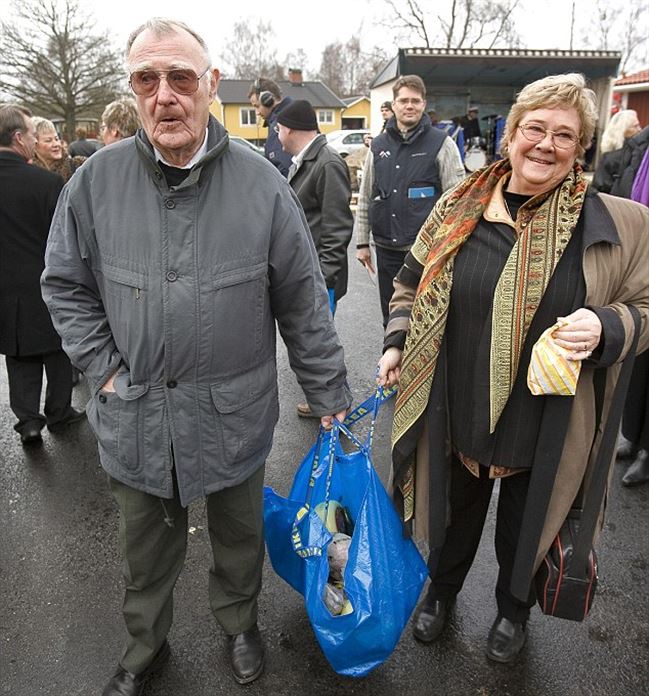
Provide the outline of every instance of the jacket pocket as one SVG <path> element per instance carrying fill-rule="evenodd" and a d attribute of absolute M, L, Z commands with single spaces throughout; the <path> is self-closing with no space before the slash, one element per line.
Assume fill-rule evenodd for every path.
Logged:
<path fill-rule="evenodd" d="M 416 234 L 424 223 L 440 196 L 440 194 L 433 182 L 423 181 L 416 181 L 409 184 L 407 190 L 407 228 Z"/>
<path fill-rule="evenodd" d="M 145 459 L 145 440 L 150 436 L 162 442 L 162 422 L 154 434 L 151 421 L 151 415 L 156 410 L 148 404 L 148 400 L 141 398 L 148 390 L 148 386 L 138 387 L 141 394 L 139 399 L 130 394 L 128 400 L 121 398 L 117 392 L 100 391 L 94 396 L 87 409 L 89 422 L 97 438 L 101 450 L 111 459 L 132 476 L 141 472 Z"/>
<path fill-rule="evenodd" d="M 124 362 L 138 375 L 148 374 L 146 366 L 153 342 L 148 334 L 149 330 L 150 297 L 148 292 L 149 278 L 146 272 L 104 263 L 101 268 L 102 286 L 101 293 L 105 311 L 113 337 Z"/>
<path fill-rule="evenodd" d="M 229 467 L 259 451 L 270 442 L 279 413 L 278 392 L 275 365 L 273 360 L 247 372 L 210 385 L 211 395 L 216 411 L 216 420 L 221 439 L 225 465 Z"/>
<path fill-rule="evenodd" d="M 127 297 L 131 296 L 138 300 L 141 295 L 141 293 L 147 289 L 148 283 L 148 275 L 146 272 L 123 268 L 107 263 L 103 263 L 101 269 L 102 274 L 105 280 L 104 286 L 107 293 L 120 297 Z"/>
<path fill-rule="evenodd" d="M 117 425 L 119 418 L 119 405 L 121 401 L 115 392 L 98 391 L 89 402 L 86 409 L 89 424 L 97 439 L 100 451 L 112 459 L 117 460 Z"/>
<path fill-rule="evenodd" d="M 245 267 L 222 272 L 215 272 L 212 277 L 213 355 L 212 375 L 223 371 L 223 361 L 226 357 L 230 369 L 244 368 L 258 361 L 261 350 L 265 315 L 267 311 L 268 264 L 265 260 Z"/>

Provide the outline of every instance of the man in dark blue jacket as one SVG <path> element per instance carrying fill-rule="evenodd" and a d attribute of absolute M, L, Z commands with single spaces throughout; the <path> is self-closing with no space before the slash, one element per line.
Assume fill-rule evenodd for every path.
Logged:
<path fill-rule="evenodd" d="M 426 112 L 426 87 L 418 75 L 408 75 L 398 78 L 393 87 L 393 117 L 389 119 L 384 131 L 374 138 L 364 166 L 355 225 L 358 260 L 374 273 L 369 247 L 371 230 L 376 249 L 379 290 L 384 327 L 387 323 L 389 302 L 393 291 L 392 282 L 423 223 L 442 193 L 456 184 L 464 178 L 464 169 L 457 146 L 444 132 L 433 127 Z"/>
<path fill-rule="evenodd" d="M 280 112 L 293 101 L 289 96 L 282 98 L 281 90 L 275 81 L 261 77 L 252 84 L 248 95 L 251 105 L 255 108 L 258 118 L 263 119 L 263 125 L 268 129 L 268 133 L 264 148 L 265 155 L 276 168 L 287 178 L 291 162 L 291 156 L 283 150 L 276 131 L 277 121 Z"/>

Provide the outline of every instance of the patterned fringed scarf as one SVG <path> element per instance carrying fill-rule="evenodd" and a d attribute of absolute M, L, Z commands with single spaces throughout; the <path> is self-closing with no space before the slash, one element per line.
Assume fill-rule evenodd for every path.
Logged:
<path fill-rule="evenodd" d="M 419 234 L 411 252 L 424 267 L 411 313 L 410 326 L 405 344 L 392 433 L 393 446 L 414 425 L 427 406 L 439 351 L 444 334 L 450 298 L 455 255 L 477 225 L 500 179 L 511 171 L 509 160 L 501 160 L 473 174 L 451 191 L 434 209 Z M 493 303 L 490 372 L 491 433 L 493 432 L 513 387 L 522 348 L 528 329 L 554 270 L 568 242 L 579 217 L 587 186 L 579 166 L 575 166 L 560 186 L 535 200 L 536 210 L 530 224 L 523 228 L 498 281 Z M 399 484 L 404 500 L 404 518 L 407 522 L 414 513 L 414 469 L 412 465 Z"/>

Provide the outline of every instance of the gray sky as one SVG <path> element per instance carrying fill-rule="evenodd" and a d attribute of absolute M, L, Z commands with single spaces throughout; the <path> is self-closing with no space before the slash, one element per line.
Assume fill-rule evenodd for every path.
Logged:
<path fill-rule="evenodd" d="M 357 32 L 360 36 L 363 48 L 367 50 L 374 45 L 381 45 L 390 56 L 396 52 L 397 45 L 390 29 L 377 24 L 377 20 L 387 13 L 387 6 L 380 0 L 328 0 L 322 3 L 301 3 L 294 0 L 247 0 L 243 3 L 204 2 L 169 0 L 83 0 L 81 7 L 96 17 L 98 26 L 109 30 L 118 46 L 123 46 L 131 30 L 152 16 L 164 16 L 183 20 L 204 36 L 210 48 L 214 62 L 218 66 L 222 48 L 229 39 L 234 23 L 244 19 L 271 21 L 275 35 L 278 59 L 282 59 L 286 54 L 301 48 L 307 52 L 310 70 L 317 70 L 322 50 L 326 44 L 339 40 L 345 41 Z M 569 49 L 571 0 L 523 0 L 515 15 L 517 28 L 526 48 Z M 577 0 L 578 18 L 583 23 L 592 11 L 592 0 Z M 0 0 L 0 17 L 7 17 L 10 0 Z M 423 6 L 439 6 L 443 0 L 422 0 Z M 584 48 L 578 33 L 574 48 Z M 617 0 L 609 0 L 615 6 Z"/>

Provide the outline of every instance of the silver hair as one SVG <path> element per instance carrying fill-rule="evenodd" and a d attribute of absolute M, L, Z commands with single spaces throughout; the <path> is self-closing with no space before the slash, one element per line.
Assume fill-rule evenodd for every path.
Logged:
<path fill-rule="evenodd" d="M 182 31 L 186 32 L 192 36 L 201 47 L 210 66 L 212 63 L 208 47 L 204 39 L 196 32 L 183 22 L 159 17 L 155 17 L 150 19 L 132 32 L 127 40 L 126 53 L 127 60 L 134 42 L 139 35 L 147 30 L 151 31 L 156 37 L 162 37 Z"/>

